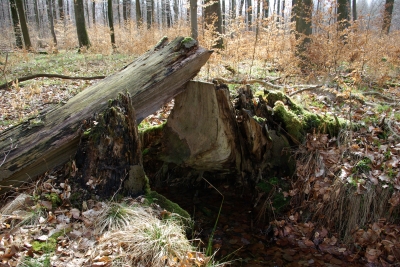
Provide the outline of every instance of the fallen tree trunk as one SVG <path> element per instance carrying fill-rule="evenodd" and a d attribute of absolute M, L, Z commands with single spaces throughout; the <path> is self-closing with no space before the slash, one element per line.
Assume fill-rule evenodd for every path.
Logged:
<path fill-rule="evenodd" d="M 5 156 L 0 161 L 0 183 L 3 189 L 9 186 L 16 186 L 65 162 L 71 158 L 76 151 L 79 140 L 79 130 L 82 123 L 94 113 L 99 113 L 105 109 L 109 100 L 117 98 L 118 94 L 128 92 L 132 97 L 132 104 L 135 109 L 138 122 L 154 112 L 180 92 L 184 90 L 186 83 L 195 76 L 211 55 L 212 51 L 197 46 L 197 42 L 190 38 L 179 37 L 167 45 L 167 38 L 163 38 L 154 48 L 137 59 L 121 71 L 88 88 L 68 101 L 64 106 L 60 106 L 36 119 L 23 123 L 5 131 L 0 136 L 0 153 Z"/>

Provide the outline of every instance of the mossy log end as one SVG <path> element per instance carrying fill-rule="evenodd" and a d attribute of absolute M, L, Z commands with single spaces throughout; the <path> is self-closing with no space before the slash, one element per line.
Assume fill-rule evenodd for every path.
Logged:
<path fill-rule="evenodd" d="M 119 93 L 130 92 L 132 99 L 132 104 L 136 110 L 137 121 L 140 121 L 157 110 L 165 103 L 184 90 L 184 85 L 197 74 L 201 67 L 206 63 L 212 52 L 194 44 L 187 47 L 182 36 L 167 44 L 166 37 L 151 50 L 138 58 L 125 68 L 119 72 L 86 89 L 71 99 L 63 106 L 59 106 L 41 117 L 21 124 L 7 130 L 0 134 L 0 186 L 16 186 L 32 178 L 68 161 L 75 154 L 79 140 L 79 130 L 83 121 L 95 114 L 103 111 L 107 106 L 108 100 L 117 98 Z"/>

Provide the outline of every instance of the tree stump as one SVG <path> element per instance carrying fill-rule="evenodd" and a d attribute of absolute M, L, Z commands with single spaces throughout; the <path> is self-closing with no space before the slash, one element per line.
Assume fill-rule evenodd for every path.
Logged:
<path fill-rule="evenodd" d="M 118 193 L 125 195 L 136 195 L 144 193 L 148 185 L 147 179 L 144 172 L 142 164 L 142 155 L 140 142 L 138 135 L 135 111 L 129 94 L 123 95 L 121 93 L 117 99 L 110 101 L 108 108 L 102 113 L 86 121 L 77 153 L 75 157 L 75 165 L 78 170 L 73 178 L 83 186 L 87 191 L 104 199 L 114 196 Z"/>

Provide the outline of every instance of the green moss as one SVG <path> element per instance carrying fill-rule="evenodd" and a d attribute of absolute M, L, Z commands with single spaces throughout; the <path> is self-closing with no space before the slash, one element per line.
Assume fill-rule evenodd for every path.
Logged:
<path fill-rule="evenodd" d="M 49 193 L 51 194 L 46 194 L 45 197 L 48 201 L 49 200 L 52 204 L 53 208 L 55 208 L 61 205 L 62 203 L 62 201 L 59 195 L 55 193 Z"/>
<path fill-rule="evenodd" d="M 369 172 L 371 169 L 371 163 L 372 163 L 370 159 L 365 157 L 365 158 L 361 159 L 363 160 L 358 161 L 356 165 L 355 165 L 353 170 L 354 172 L 365 173 Z"/>
<path fill-rule="evenodd" d="M 37 241 L 37 240 L 32 242 L 32 248 L 34 252 L 38 252 L 47 254 L 55 251 L 57 246 L 57 240 L 60 236 L 64 235 L 70 231 L 72 230 L 70 229 L 65 229 L 67 230 L 62 230 L 56 233 L 55 233 L 46 240 L 48 241 Z"/>
<path fill-rule="evenodd" d="M 282 101 L 276 101 L 275 104 L 274 109 L 273 107 L 274 114 L 277 118 L 277 121 L 282 121 L 284 124 L 284 126 L 290 137 L 293 141 L 302 142 L 304 138 L 305 132 L 304 132 L 302 123 L 297 115 L 292 112 L 293 111 L 288 110 L 285 106 Z"/>
<path fill-rule="evenodd" d="M 194 39 L 190 37 L 185 37 L 181 42 L 181 46 L 183 46 L 188 49 L 193 47 L 197 45 L 197 41 Z"/>
<path fill-rule="evenodd" d="M 169 200 L 165 197 L 154 191 L 151 191 L 146 194 L 146 198 L 149 202 L 149 204 L 154 203 L 158 204 L 161 207 L 166 210 L 177 214 L 187 220 L 190 220 L 190 216 L 188 212 L 183 209 L 177 204 Z"/>
<path fill-rule="evenodd" d="M 253 116 L 253 119 L 259 123 L 260 124 L 261 124 L 266 121 L 266 119 L 261 117 L 255 116 Z"/>

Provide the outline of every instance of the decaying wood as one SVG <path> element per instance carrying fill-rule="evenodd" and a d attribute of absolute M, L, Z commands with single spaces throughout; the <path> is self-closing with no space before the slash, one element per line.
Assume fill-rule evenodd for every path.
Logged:
<path fill-rule="evenodd" d="M 22 82 L 37 78 L 56 78 L 72 80 L 90 80 L 103 79 L 107 76 L 94 76 L 90 77 L 76 76 L 77 77 L 62 75 L 58 74 L 54 74 L 40 73 L 41 74 L 37 74 L 21 77 L 7 83 L 0 85 L 0 89 L 5 89 L 12 85 L 14 83 L 18 81 L 18 82 Z"/>
<path fill-rule="evenodd" d="M 141 145 L 138 135 L 135 112 L 129 94 L 125 95 L 121 94 L 118 98 L 112 101 L 107 109 L 100 115 L 96 115 L 84 124 L 85 131 L 81 138 L 78 150 L 75 157 L 75 166 L 77 170 L 69 179 L 80 185 L 74 189 L 84 198 L 85 195 L 96 195 L 104 199 L 109 198 L 117 194 L 132 195 L 142 194 L 148 185 L 143 168 Z"/>
<path fill-rule="evenodd" d="M 129 92 L 132 97 L 132 103 L 135 109 L 138 122 L 158 109 L 165 103 L 184 90 L 184 85 L 195 76 L 211 55 L 212 51 L 197 46 L 196 42 L 180 37 L 168 44 L 165 38 L 151 50 L 140 57 L 121 71 L 86 89 L 68 101 L 64 106 L 60 106 L 40 117 L 4 131 L 0 136 L 0 154 L 6 156 L 0 170 L 0 182 L 2 186 L 18 185 L 67 161 L 75 154 L 79 140 L 79 129 L 84 121 L 95 113 L 99 113 L 105 109 L 109 100 L 117 98 L 119 93 Z"/>
<path fill-rule="evenodd" d="M 229 92 L 225 89 L 216 90 L 214 84 L 210 83 L 192 81 L 188 84 L 187 89 L 175 98 L 175 104 L 173 109 L 164 128 L 164 136 L 161 143 L 163 144 L 164 148 L 162 153 L 164 161 L 187 166 L 199 170 L 215 171 L 218 170 L 227 170 L 234 166 L 238 152 L 236 150 L 241 148 L 236 144 L 239 142 L 237 134 L 237 128 L 233 109 L 229 99 Z"/>
<path fill-rule="evenodd" d="M 252 95 L 246 97 L 245 92 L 241 92 L 239 97 L 243 102 L 235 107 L 232 105 L 228 89 L 214 84 L 201 82 L 189 82 L 186 89 L 175 98 L 175 104 L 167 122 L 160 131 L 149 131 L 144 133 L 145 147 L 150 151 L 157 151 L 152 154 L 166 163 L 173 163 L 181 167 L 194 169 L 200 171 L 230 173 L 232 178 L 239 182 L 243 176 L 256 178 L 259 173 L 275 167 L 280 168 L 288 164 L 288 158 L 281 152 L 290 145 L 285 137 L 267 129 L 266 125 L 255 120 L 246 108 L 247 102 L 253 103 Z M 154 135 L 155 139 L 152 143 L 146 135 Z M 162 147 L 158 152 L 157 147 L 160 143 Z M 150 146 L 155 143 L 155 148 Z"/>

